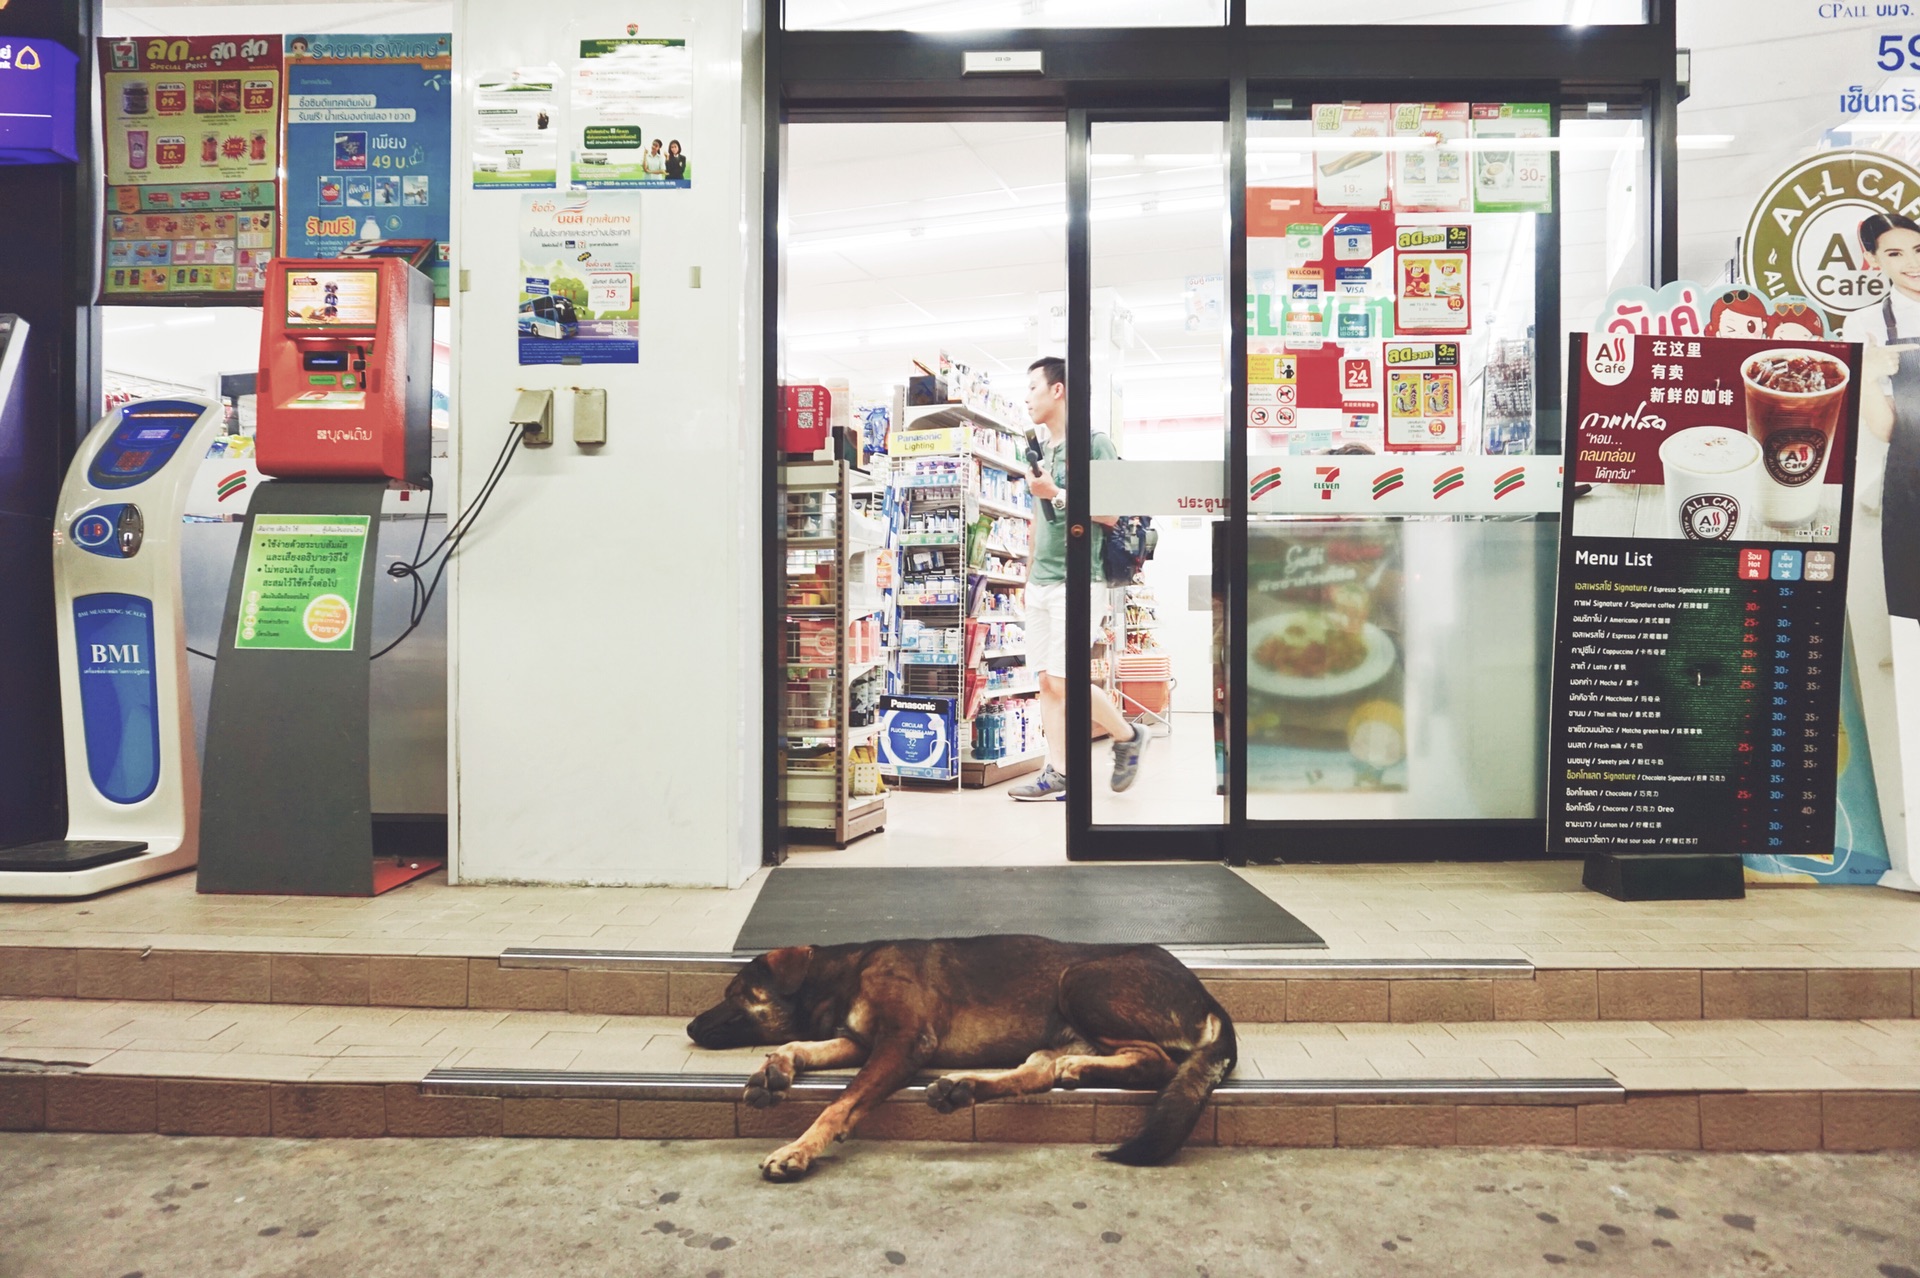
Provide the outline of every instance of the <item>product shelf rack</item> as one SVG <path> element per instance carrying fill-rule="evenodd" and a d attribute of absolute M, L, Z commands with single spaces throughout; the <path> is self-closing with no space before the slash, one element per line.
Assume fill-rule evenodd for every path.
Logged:
<path fill-rule="evenodd" d="M 843 461 L 790 463 L 783 469 L 787 564 L 784 632 L 787 682 L 781 744 L 781 793 L 786 827 L 796 839 L 826 839 L 840 847 L 886 826 L 886 793 L 854 793 L 864 784 L 879 785 L 874 743 L 878 728 L 869 705 L 866 723 L 857 723 L 856 687 L 881 676 L 885 663 L 877 650 L 877 615 L 883 606 L 873 561 L 884 548 L 884 526 L 856 512 L 855 494 L 871 489 L 869 478 Z"/>

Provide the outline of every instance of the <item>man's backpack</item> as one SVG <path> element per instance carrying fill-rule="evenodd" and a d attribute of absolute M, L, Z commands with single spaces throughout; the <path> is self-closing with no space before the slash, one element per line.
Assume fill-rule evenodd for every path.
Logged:
<path fill-rule="evenodd" d="M 1141 566 L 1155 554 L 1158 534 L 1150 528 L 1151 518 L 1146 516 L 1121 516 L 1115 524 L 1107 528 L 1100 549 L 1099 567 L 1108 588 L 1120 588 L 1136 583 Z"/>
<path fill-rule="evenodd" d="M 1123 587 L 1134 583 L 1143 564 L 1153 557 L 1157 544 L 1158 533 L 1150 527 L 1151 521 L 1148 516 L 1122 516 L 1115 525 L 1108 528 L 1101 548 L 1101 567 L 1105 582 L 1111 588 Z"/>

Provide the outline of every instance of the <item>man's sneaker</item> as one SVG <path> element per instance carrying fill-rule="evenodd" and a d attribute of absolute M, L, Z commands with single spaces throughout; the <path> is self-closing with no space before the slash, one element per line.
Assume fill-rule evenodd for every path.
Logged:
<path fill-rule="evenodd" d="M 1046 801 L 1064 801 L 1066 794 L 1066 779 L 1048 765 L 1033 782 L 1013 788 L 1009 792 L 1011 797 L 1017 801 L 1029 802 Z"/>
<path fill-rule="evenodd" d="M 1134 724 L 1134 737 L 1126 741 L 1117 741 L 1112 745 L 1113 768 L 1111 787 L 1114 792 L 1126 791 L 1137 778 L 1140 762 L 1150 739 L 1148 731 L 1141 724 Z"/>

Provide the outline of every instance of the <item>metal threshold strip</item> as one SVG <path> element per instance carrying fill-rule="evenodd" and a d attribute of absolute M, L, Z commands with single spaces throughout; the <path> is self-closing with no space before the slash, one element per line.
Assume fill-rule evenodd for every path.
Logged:
<path fill-rule="evenodd" d="M 1177 950 L 1173 951 L 1197 975 L 1218 979 L 1312 978 L 1317 979 L 1532 979 L 1536 970 L 1529 960 L 1509 958 L 1469 959 L 1260 958 L 1242 957 L 1215 951 Z M 617 970 L 648 971 L 689 970 L 728 974 L 737 970 L 752 956 L 719 952 L 635 951 L 606 949 L 512 947 L 503 951 L 499 961 L 504 968 L 588 967 Z"/>
<path fill-rule="evenodd" d="M 1556 1105 L 1624 1102 L 1626 1089 L 1614 1078 L 1561 1079 L 1283 1080 L 1229 1079 L 1216 1090 L 1213 1103 L 1287 1103 L 1350 1104 L 1398 1102 Z M 421 1083 L 425 1094 L 731 1102 L 739 1100 L 748 1077 L 743 1074 L 581 1072 L 542 1070 L 442 1068 L 431 1071 Z M 838 1095 L 852 1076 L 844 1073 L 806 1076 L 793 1082 L 791 1098 L 819 1101 Z M 1062 1094 L 1110 1100 L 1151 1097 L 1151 1091 L 1083 1088 Z M 911 1086 L 922 1087 L 936 1075 L 924 1075 Z"/>

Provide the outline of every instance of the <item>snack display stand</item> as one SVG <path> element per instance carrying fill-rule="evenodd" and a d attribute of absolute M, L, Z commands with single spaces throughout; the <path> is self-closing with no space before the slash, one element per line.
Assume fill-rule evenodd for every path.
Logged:
<path fill-rule="evenodd" d="M 861 499 L 878 495 L 872 478 L 843 462 L 812 462 L 787 465 L 783 506 L 786 529 L 785 625 L 786 673 L 781 774 L 786 828 L 798 838 L 829 838 L 839 848 L 885 827 L 886 796 L 876 763 L 877 705 L 885 664 L 878 621 L 883 605 L 879 562 L 885 550 L 884 524 L 860 512 Z"/>

